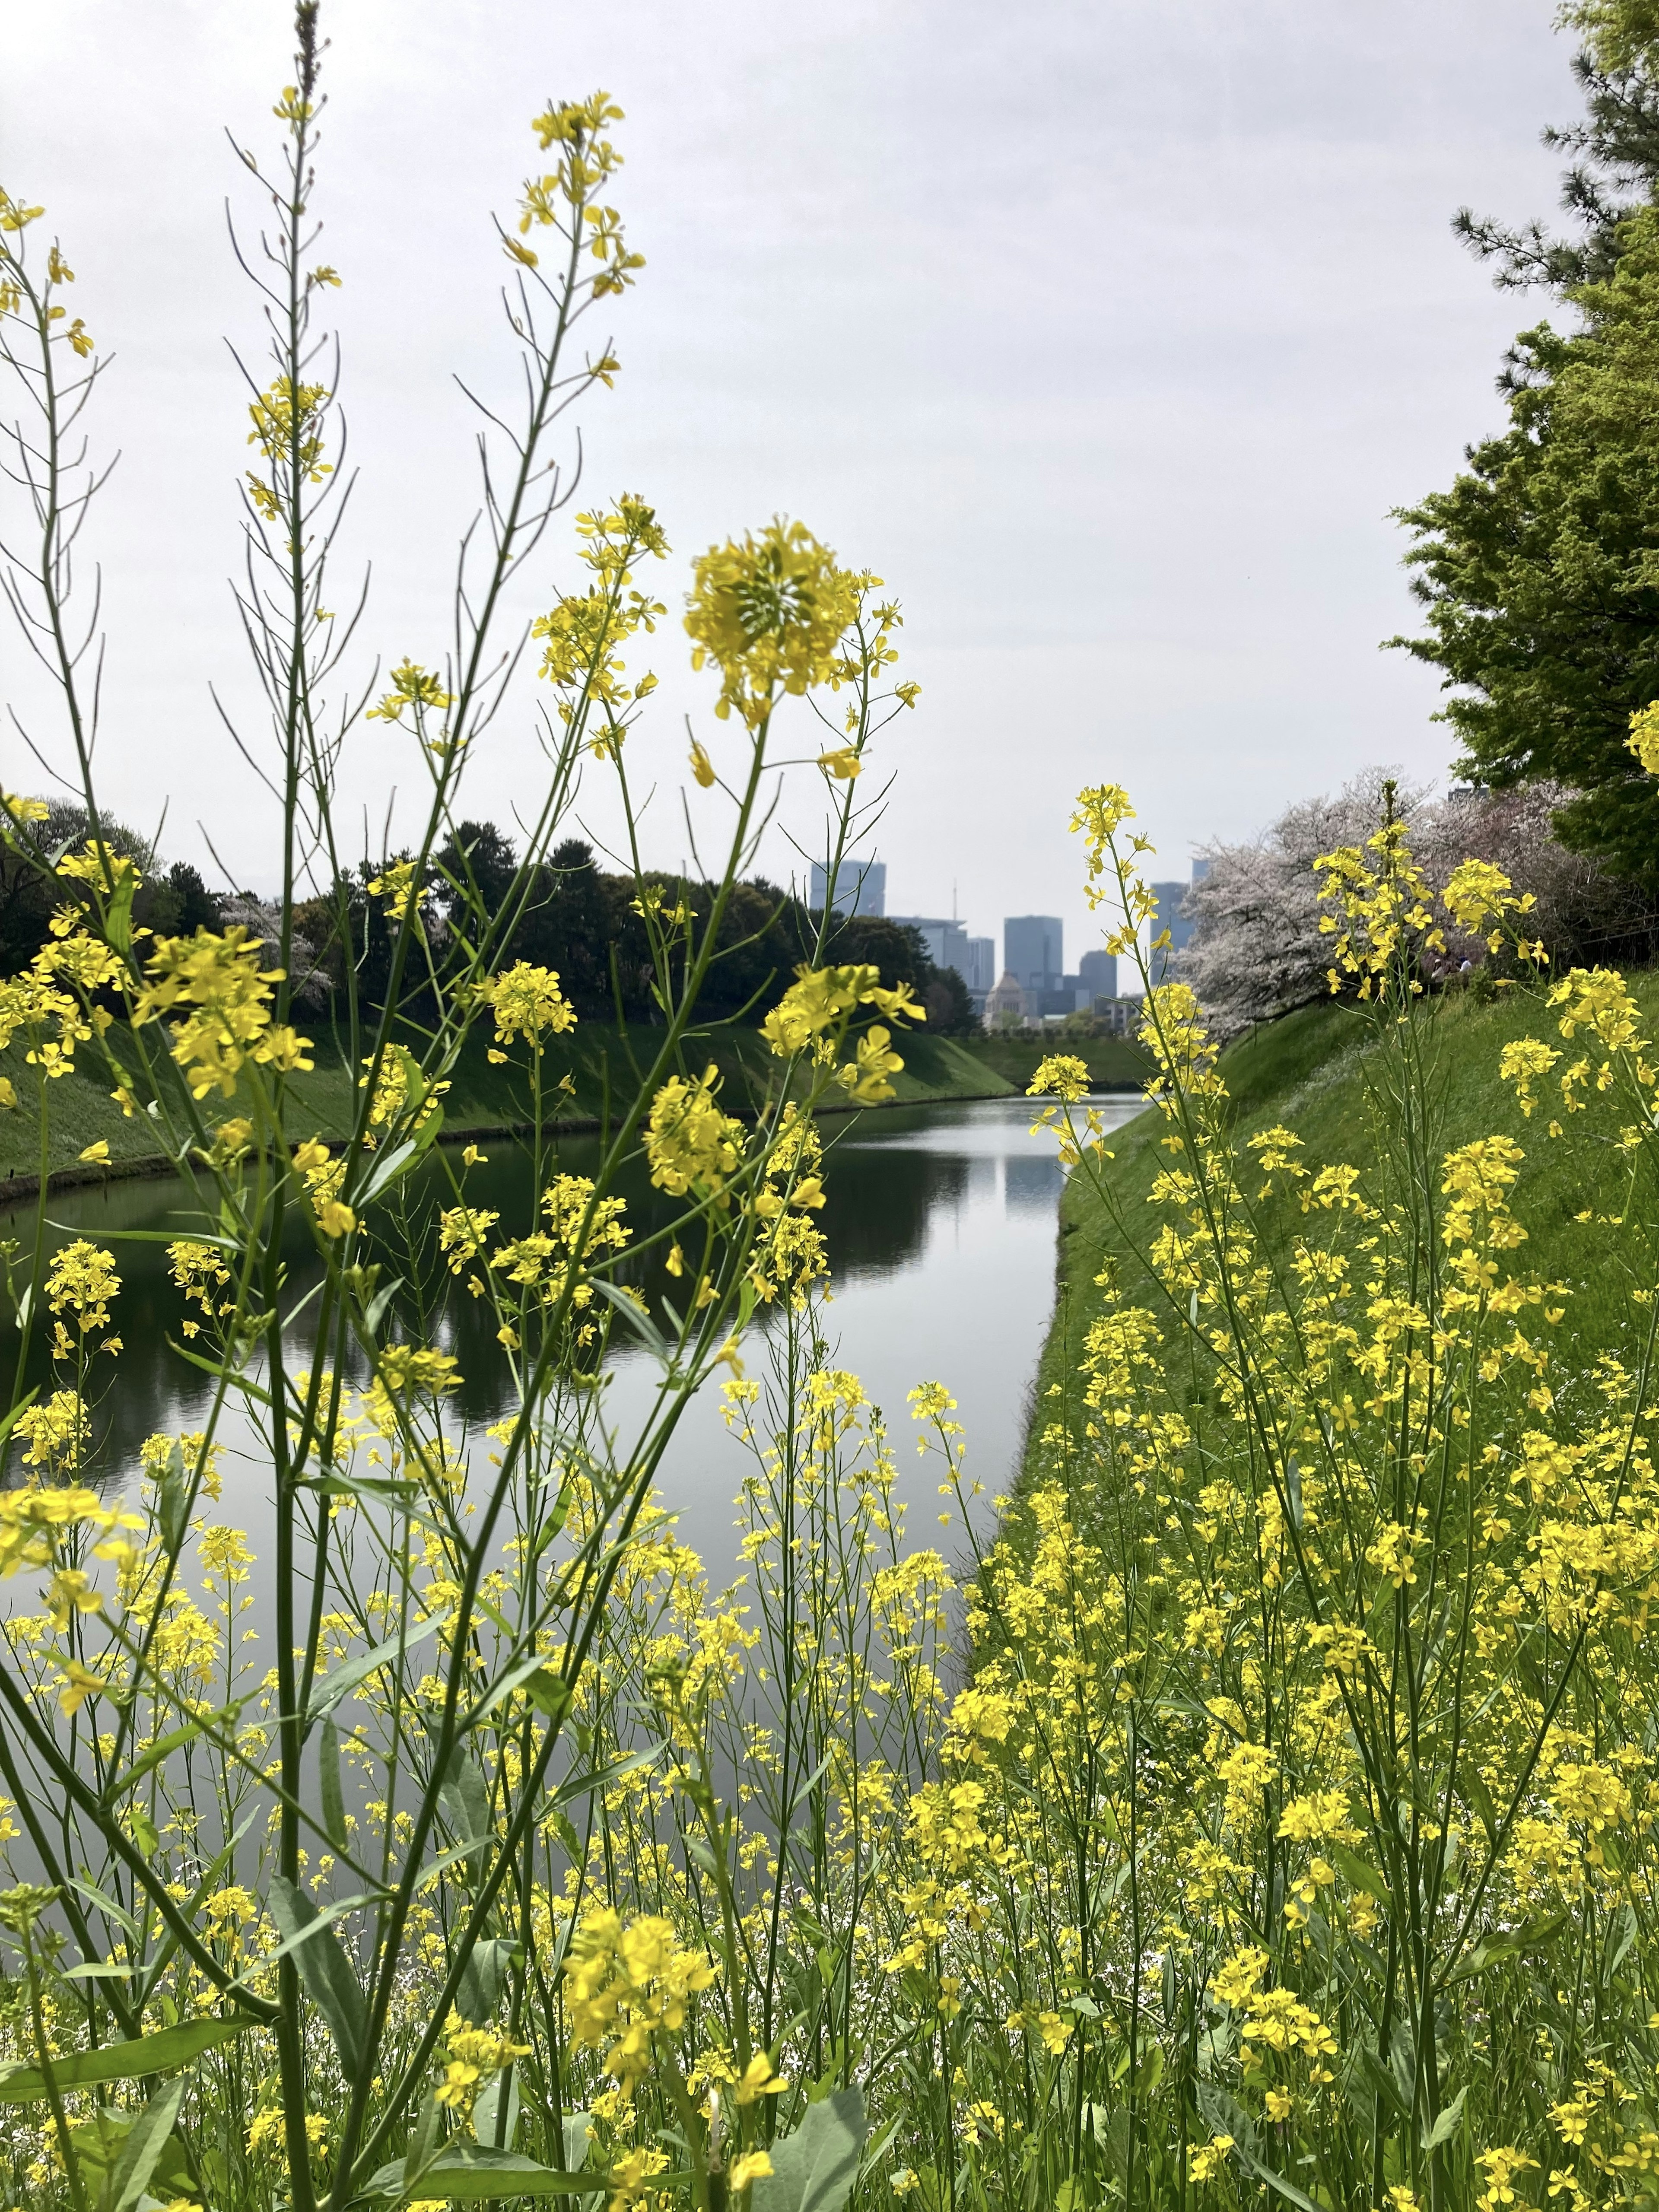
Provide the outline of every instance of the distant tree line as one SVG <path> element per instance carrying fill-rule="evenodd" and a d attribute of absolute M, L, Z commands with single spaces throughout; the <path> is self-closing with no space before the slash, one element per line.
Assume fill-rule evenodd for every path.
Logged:
<path fill-rule="evenodd" d="M 201 926 L 218 927 L 225 902 L 211 892 L 196 867 L 185 861 L 163 866 L 150 841 L 123 823 L 104 817 L 100 830 L 111 851 L 133 858 L 144 880 L 134 900 L 134 922 L 160 935 L 191 933 Z M 25 968 L 48 937 L 52 915 L 71 899 L 72 886 L 64 882 L 55 889 L 8 843 L 0 842 L 0 974 L 13 975 Z M 46 819 L 30 826 L 40 847 L 50 853 L 81 847 L 90 831 L 87 811 L 76 803 L 50 801 Z"/>
<path fill-rule="evenodd" d="M 572 838 L 557 847 L 536 876 L 495 964 L 521 960 L 555 969 L 579 1017 L 649 1023 L 656 1018 L 649 944 L 634 878 L 604 872 L 588 843 Z M 816 949 L 817 917 L 795 896 L 759 878 L 737 884 L 719 926 L 718 951 L 697 1011 L 709 1021 L 761 1021 Z M 389 981 L 392 944 L 383 903 L 368 890 L 384 863 L 365 862 L 330 891 L 295 906 L 294 971 L 301 1002 L 323 1011 L 352 974 L 364 1003 L 379 1007 Z M 887 988 L 906 982 L 927 1009 L 929 1033 L 962 1036 L 979 1030 L 964 981 L 955 969 L 936 968 L 919 933 L 879 916 L 836 916 L 828 960 L 875 965 Z M 146 880 L 135 902 L 135 920 L 162 935 L 235 921 L 271 936 L 281 917 L 252 896 L 214 895 L 189 862 L 163 866 L 149 842 L 122 823 L 105 820 L 101 831 L 112 849 L 133 856 Z M 516 852 L 494 823 L 463 822 L 426 875 L 424 911 L 434 936 L 442 939 L 460 906 L 453 879 L 468 875 L 494 918 L 514 881 Z M 17 973 L 47 937 L 54 896 L 0 846 L 0 972 Z M 660 872 L 647 878 L 670 906 L 682 898 L 700 922 L 710 910 L 713 887 Z M 81 842 L 88 829 L 81 810 L 58 804 L 37 833 L 48 849 Z"/>

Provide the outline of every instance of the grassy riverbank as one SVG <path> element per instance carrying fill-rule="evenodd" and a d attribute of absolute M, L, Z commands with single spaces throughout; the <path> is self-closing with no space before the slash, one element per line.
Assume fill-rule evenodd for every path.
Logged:
<path fill-rule="evenodd" d="M 1139 1089 L 1150 1073 L 1150 1062 L 1139 1047 L 1128 1037 L 1060 1037 L 1051 1033 L 1031 1031 L 984 1036 L 967 1042 L 967 1048 L 979 1062 L 998 1072 L 1012 1087 L 1024 1091 L 1042 1060 L 1054 1053 L 1065 1053 L 1083 1060 L 1096 1090 L 1115 1091 Z"/>
<path fill-rule="evenodd" d="M 94 1180 L 106 1170 L 80 1164 L 82 1151 L 102 1140 L 116 1175 L 166 1171 L 147 1117 L 125 1118 L 110 1095 L 110 1080 L 94 1047 L 82 1046 L 76 1072 L 52 1084 L 46 1168 L 54 1181 Z M 594 1024 L 550 1040 L 546 1052 L 547 1110 L 562 1105 L 562 1127 L 598 1127 L 611 1116 L 617 1099 L 631 1097 L 661 1039 L 658 1030 Z M 913 1033 L 902 1041 L 906 1066 L 894 1079 L 897 1104 L 998 1097 L 1024 1088 L 1024 1081 L 961 1040 Z M 483 1036 L 471 1039 L 445 1103 L 447 1138 L 501 1133 L 526 1126 L 533 1106 L 521 1071 L 490 1064 Z M 720 1024 L 699 1031 L 687 1048 L 688 1060 L 720 1068 L 726 1104 L 733 1111 L 750 1111 L 775 1079 L 778 1063 L 754 1029 Z M 19 1105 L 0 1117 L 0 1195 L 21 1196 L 34 1187 L 41 1166 L 35 1071 L 26 1065 L 21 1043 L 0 1055 L 0 1071 L 15 1087 Z M 356 1076 L 313 1022 L 316 1069 L 295 1085 L 319 1133 L 333 1138 L 347 1127 L 355 1105 Z M 556 1088 L 566 1075 L 574 1088 L 568 1103 Z M 132 1056 L 112 1034 L 118 1057 L 131 1063 Z"/>
<path fill-rule="evenodd" d="M 1535 1000 L 1506 994 L 1489 1001 L 1458 993 L 1437 1007 L 1437 1085 L 1440 1124 L 1432 1142 L 1440 1152 L 1491 1133 L 1511 1135 L 1526 1152 L 1514 1211 L 1527 1230 L 1526 1272 L 1565 1283 L 1571 1293 L 1559 1343 L 1576 1342 L 1584 1360 L 1630 1333 L 1633 1282 L 1624 1269 L 1605 1265 L 1606 1231 L 1576 1216 L 1620 1211 L 1626 1187 L 1623 1158 L 1602 1140 L 1580 1136 L 1572 1122 L 1560 1140 L 1548 1137 L 1548 1103 L 1528 1121 L 1495 1073 L 1503 1045 L 1524 1034 L 1555 1037 L 1555 1022 Z M 1146 1203 L 1152 1182 L 1169 1156 L 1160 1149 L 1163 1118 L 1149 1110 L 1112 1135 L 1107 1200 L 1078 1175 L 1070 1180 L 1060 1206 L 1056 1306 L 1036 1380 L 1023 1480 L 1030 1478 L 1041 1432 L 1076 1379 L 1084 1338 L 1103 1303 L 1097 1279 L 1109 1262 L 1129 1295 L 1162 1316 L 1168 1303 L 1141 1257 L 1168 1212 Z M 1253 1031 L 1224 1052 L 1220 1063 L 1241 1136 L 1280 1123 L 1299 1134 L 1310 1170 L 1334 1162 L 1366 1163 L 1375 1139 L 1367 1091 L 1376 1062 L 1369 1031 L 1353 1009 L 1328 1000 Z M 1305 1218 L 1293 1194 L 1278 1192 L 1258 1209 L 1268 1252 L 1282 1256 Z M 1659 972 L 1632 976 L 1632 988 L 1650 1024 L 1659 1013 Z"/>

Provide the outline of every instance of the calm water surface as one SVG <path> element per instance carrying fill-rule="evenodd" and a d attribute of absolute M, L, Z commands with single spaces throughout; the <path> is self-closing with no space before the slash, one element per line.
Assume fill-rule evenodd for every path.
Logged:
<path fill-rule="evenodd" d="M 1051 1139 L 1030 1136 L 1030 1103 L 1018 1099 L 894 1109 L 826 1122 L 828 1205 L 817 1218 L 830 1245 L 833 1297 L 824 1316 L 834 1364 L 858 1372 L 871 1399 L 887 1412 L 911 1504 L 912 1537 L 927 1543 L 939 1499 L 909 1445 L 906 1393 L 921 1380 L 942 1380 L 957 1401 L 972 1471 L 993 1496 L 1012 1477 L 1023 1435 L 1027 1397 L 1053 1304 L 1060 1172 Z M 184 1313 L 159 1243 L 114 1242 L 116 1231 L 190 1232 L 189 1193 L 174 1182 L 127 1182 L 57 1196 L 48 1210 L 64 1234 L 111 1240 L 125 1285 L 114 1316 L 126 1348 L 98 1418 L 112 1468 L 132 1468 L 140 1441 L 151 1431 L 200 1427 L 211 1387 L 172 1349 Z M 664 1465 L 661 1486 L 684 1539 L 699 1547 L 719 1580 L 732 1559 L 732 1501 L 749 1462 L 721 1423 L 717 1392 L 709 1389 L 687 1410 Z M 450 1299 L 441 1335 L 466 1378 L 453 1403 L 475 1430 L 500 1417 L 508 1404 L 507 1379 L 486 1312 L 463 1296 Z M 532 1199 L 528 1164 L 507 1139 L 468 1181 L 473 1203 L 499 1208 L 506 1229 L 528 1219 Z M 252 1530 L 256 1546 L 265 1514 L 264 1476 L 234 1426 L 221 1426 L 227 1445 L 225 1513 Z M 630 1406 L 642 1406 L 655 1371 L 637 1352 L 623 1351 L 612 1390 L 613 1417 L 627 1434 Z M 624 1189 L 635 1226 L 655 1225 L 665 1201 L 640 1176 Z M 598 1140 L 577 1136 L 562 1141 L 558 1165 L 568 1173 L 592 1171 Z M 1099 1101 L 1109 1126 L 1118 1126 L 1140 1108 L 1133 1095 Z M 642 1263 L 636 1276 L 649 1299 L 672 1288 L 666 1277 Z M 296 1284 L 304 1279 L 309 1247 L 302 1228 L 292 1253 Z M 749 1371 L 763 1371 L 764 1349 L 750 1334 Z M 28 1217 L 14 1216 L 3 1232 L 26 1236 Z"/>

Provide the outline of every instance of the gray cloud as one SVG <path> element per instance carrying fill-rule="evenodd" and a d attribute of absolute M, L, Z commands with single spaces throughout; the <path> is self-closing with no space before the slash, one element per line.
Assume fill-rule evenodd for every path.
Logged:
<path fill-rule="evenodd" d="M 602 9 L 515 0 L 325 0 L 330 100 L 317 203 L 334 263 L 357 489 L 342 556 L 375 561 L 367 645 L 389 657 L 441 651 L 453 537 L 471 507 L 470 422 L 450 371 L 502 390 L 510 372 L 488 220 L 536 159 L 526 121 L 541 99 L 606 85 L 628 109 L 619 199 L 649 267 L 614 319 L 625 375 L 583 418 L 588 492 L 641 491 L 657 501 L 677 551 L 662 596 L 678 600 L 686 557 L 714 538 L 786 509 L 886 578 L 906 605 L 905 665 L 925 695 L 890 738 L 897 781 L 878 836 L 895 905 L 937 911 L 952 895 L 976 929 L 1025 908 L 1064 911 L 1074 959 L 1084 921 L 1065 822 L 1079 782 L 1124 781 L 1171 870 L 1206 836 L 1237 835 L 1376 758 L 1437 774 L 1447 757 L 1430 674 L 1376 645 L 1411 617 L 1387 508 L 1447 479 L 1465 443 L 1499 419 L 1491 378 L 1509 335 L 1541 310 L 1493 294 L 1447 228 L 1458 203 L 1523 216 L 1553 204 L 1555 166 L 1536 134 L 1572 97 L 1547 0 L 1187 0 L 991 7 L 983 0 L 855 0 L 835 11 L 625 0 Z M 258 212 L 219 128 L 268 143 L 289 43 L 281 5 L 60 0 L 9 27 L 0 181 L 45 201 L 80 274 L 78 305 L 115 365 L 98 434 L 125 455 L 93 533 L 106 566 L 111 647 L 101 780 L 114 804 L 151 822 L 167 794 L 172 849 L 196 850 L 198 817 L 241 877 L 270 881 L 270 810 L 215 716 L 207 684 L 248 714 L 227 588 L 246 419 L 225 337 L 257 349 L 255 312 L 225 247 L 222 201 L 255 227 Z M 655 647 L 664 689 L 635 767 L 663 778 L 653 857 L 678 860 L 684 710 L 722 745 L 672 628 Z M 526 696 L 482 749 L 471 805 L 505 819 L 537 767 Z M 357 739 L 346 788 L 378 830 L 389 787 L 416 780 L 396 739 Z M 564 544 L 550 542 L 526 608 L 570 580 Z M 8 738 L 6 781 L 40 781 Z M 604 835 L 609 802 L 591 785 L 584 811 Z M 806 790 L 783 817 L 811 836 Z"/>

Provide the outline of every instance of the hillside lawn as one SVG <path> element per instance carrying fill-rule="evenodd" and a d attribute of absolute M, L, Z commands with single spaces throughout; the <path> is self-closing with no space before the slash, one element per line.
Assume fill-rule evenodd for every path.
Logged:
<path fill-rule="evenodd" d="M 1540 1105 L 1529 1121 L 1521 1114 L 1512 1087 L 1498 1080 L 1502 1045 L 1529 1033 L 1561 1046 L 1555 1017 L 1534 996 L 1454 990 L 1428 1009 L 1434 1028 L 1438 1118 L 1432 1143 L 1438 1155 L 1483 1134 L 1508 1133 L 1526 1152 L 1513 1207 L 1528 1237 L 1516 1259 L 1522 1271 L 1564 1284 L 1570 1292 L 1565 1321 L 1551 1335 L 1559 1350 L 1585 1365 L 1604 1349 L 1631 1345 L 1638 1316 L 1631 1292 L 1653 1286 L 1652 1254 L 1639 1281 L 1624 1260 L 1608 1264 L 1614 1240 L 1580 1212 L 1620 1212 L 1629 1191 L 1627 1164 L 1607 1143 L 1606 1108 L 1565 1118 L 1563 1138 L 1547 1133 L 1559 1092 L 1548 1077 L 1539 1086 Z M 1170 1356 L 1185 1360 L 1183 1316 L 1174 1316 L 1139 1256 L 1167 1215 L 1146 1203 L 1155 1176 L 1171 1156 L 1159 1146 L 1168 1125 L 1151 1109 L 1110 1134 L 1108 1180 L 1123 1227 L 1080 1173 L 1071 1176 L 1061 1200 L 1055 1309 L 1034 1388 L 1022 1480 L 1030 1480 L 1050 1402 L 1076 1380 L 1086 1329 L 1102 1310 L 1103 1292 L 1095 1279 L 1113 1259 L 1123 1291 L 1161 1317 Z M 1237 1137 L 1280 1123 L 1304 1139 L 1297 1158 L 1310 1169 L 1345 1161 L 1365 1169 L 1377 1139 L 1367 1090 L 1376 1047 L 1363 1015 L 1351 1006 L 1328 1000 L 1252 1030 L 1220 1056 Z M 1258 1226 L 1270 1251 L 1285 1254 L 1304 1218 L 1293 1192 L 1278 1192 L 1255 1209 Z M 1650 1030 L 1659 1017 L 1659 972 L 1646 970 L 1629 977 Z"/>
<path fill-rule="evenodd" d="M 54 1186 L 95 1179 L 104 1170 L 78 1164 L 81 1152 L 100 1139 L 107 1144 L 114 1174 L 167 1171 L 149 1117 L 125 1118 L 110 1095 L 112 1080 L 96 1044 L 82 1044 L 75 1073 L 49 1084 L 47 1170 Z M 560 1106 L 559 1126 L 568 1130 L 601 1127 L 615 1117 L 618 1101 L 630 1097 L 660 1045 L 661 1031 L 649 1027 L 584 1024 L 549 1042 L 545 1066 L 546 1111 Z M 962 1040 L 911 1032 L 897 1042 L 906 1065 L 893 1079 L 897 1103 L 1001 1097 L 1024 1087 L 1018 1065 L 1007 1073 Z M 487 1031 L 470 1038 L 445 1103 L 445 1141 L 520 1130 L 528 1123 L 533 1107 L 522 1068 L 489 1063 Z M 777 1075 L 778 1063 L 754 1028 L 715 1024 L 695 1031 L 684 1048 L 686 1064 L 699 1071 L 712 1060 L 722 1076 L 722 1100 L 732 1112 L 751 1112 Z M 33 1187 L 40 1164 L 37 1079 L 20 1040 L 0 1055 L 0 1073 L 11 1079 L 19 1106 L 0 1115 L 0 1196 L 20 1197 Z M 339 1046 L 315 1018 L 301 1027 L 313 1039 L 315 1071 L 295 1079 L 295 1090 L 309 1111 L 297 1115 L 325 1139 L 337 1139 L 348 1127 L 356 1103 L 356 1080 Z M 117 1026 L 108 1040 L 118 1059 L 133 1067 L 131 1041 Z M 235 1109 L 217 1097 L 208 1102 L 217 1119 Z M 568 1101 L 556 1088 L 567 1073 L 575 1088 Z M 159 1029 L 148 1040 L 153 1053 L 163 1041 Z"/>

